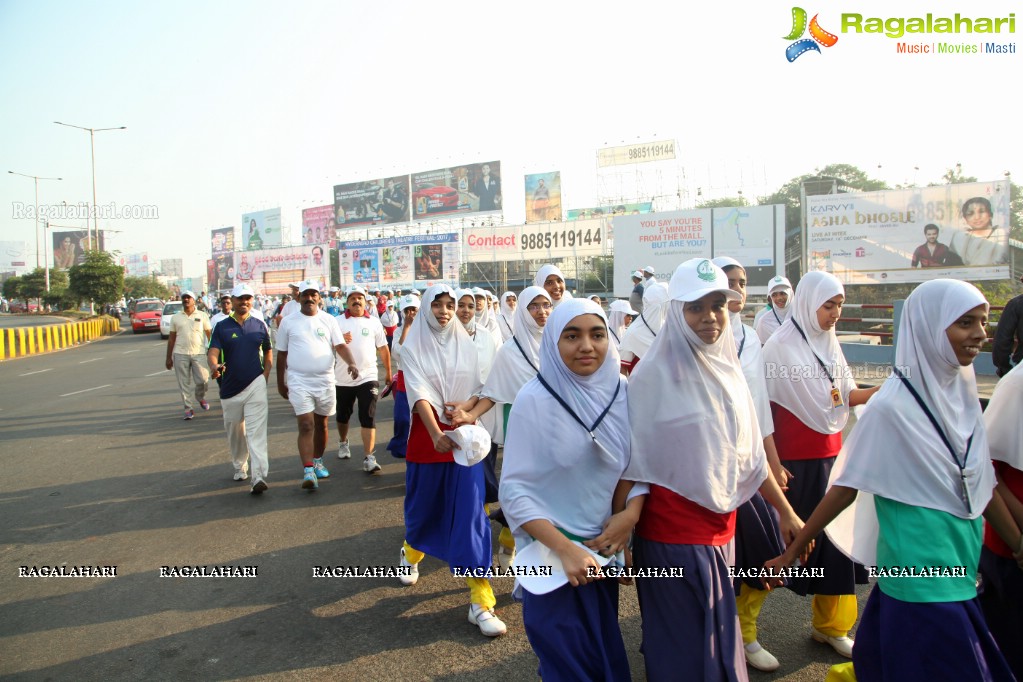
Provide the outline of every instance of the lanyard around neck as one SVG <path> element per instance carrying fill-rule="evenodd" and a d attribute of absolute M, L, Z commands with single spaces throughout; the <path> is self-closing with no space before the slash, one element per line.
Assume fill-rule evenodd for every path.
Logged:
<path fill-rule="evenodd" d="M 617 381 L 614 393 L 610 401 L 595 421 L 592 426 L 587 426 L 577 414 L 564 400 L 561 396 L 557 394 L 541 375 L 538 373 L 537 378 L 541 384 L 548 392 L 573 418 L 578 423 L 587 431 L 594 443 L 600 450 L 608 454 L 612 460 L 617 462 L 617 458 L 599 443 L 594 432 L 607 415 L 614 403 L 620 390 L 621 384 L 621 380 Z"/>
<path fill-rule="evenodd" d="M 645 315 L 641 312 L 640 317 L 641 320 L 651 333 L 656 338 L 657 334 L 648 323 L 645 319 Z"/>
<path fill-rule="evenodd" d="M 537 374 L 539 370 L 528 355 L 525 352 L 521 345 L 518 341 L 516 337 L 513 336 L 512 339 L 520 352 L 529 365 Z"/>

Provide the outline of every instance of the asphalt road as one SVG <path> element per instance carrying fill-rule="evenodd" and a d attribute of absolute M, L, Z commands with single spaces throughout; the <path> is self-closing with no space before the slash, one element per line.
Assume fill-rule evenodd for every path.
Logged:
<path fill-rule="evenodd" d="M 301 490 L 293 414 L 271 381 L 269 492 L 251 497 L 247 483 L 234 483 L 215 389 L 210 410 L 185 423 L 173 374 L 163 369 L 166 347 L 156 334 L 122 334 L 73 349 L 0 363 L 0 644 L 0 675 L 13 680 L 74 679 L 349 679 L 534 680 L 537 667 L 522 626 L 521 607 L 510 598 L 511 579 L 495 579 L 499 613 L 509 627 L 508 635 L 490 641 L 466 621 L 467 589 L 439 560 L 425 559 L 418 585 L 403 589 L 395 578 L 313 578 L 314 566 L 394 566 L 403 537 L 404 463 L 381 454 L 382 474 L 369 477 L 360 470 L 362 448 L 353 441 L 353 459 L 336 460 L 336 432 L 331 434 L 327 461 L 332 474 L 314 494 Z M 783 662 L 776 674 L 750 673 L 751 680 L 823 680 L 830 665 L 844 660 L 808 637 L 810 602 L 782 590 L 768 598 L 761 619 L 761 642 Z M 644 679 L 639 613 L 634 588 L 622 588 L 621 621 L 634 678 Z M 18 578 L 19 566 L 117 565 L 116 578 Z M 224 565 L 257 566 L 256 578 L 160 578 L 160 566 Z M 391 436 L 391 400 L 381 403 L 380 443 Z"/>
<path fill-rule="evenodd" d="M 66 323 L 70 321 L 68 318 L 57 316 L 39 315 L 33 314 L 29 315 L 23 314 L 6 314 L 0 314 L 0 328 L 19 327 L 32 327 Z"/>

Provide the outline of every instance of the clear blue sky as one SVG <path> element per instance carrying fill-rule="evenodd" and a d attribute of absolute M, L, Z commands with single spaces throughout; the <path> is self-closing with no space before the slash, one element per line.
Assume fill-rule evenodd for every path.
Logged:
<path fill-rule="evenodd" d="M 1009 104 L 1023 64 L 1020 55 L 898 55 L 895 39 L 838 32 L 842 12 L 885 17 L 948 13 L 998 17 L 1020 9 L 1017 2 L 821 2 L 802 5 L 839 39 L 838 45 L 786 62 L 792 3 L 744 1 L 708 4 L 652 2 L 446 3 L 405 2 L 216 3 L 42 2 L 0 0 L 0 87 L 5 99 L 0 111 L 0 240 L 26 240 L 35 252 L 34 220 L 13 218 L 12 202 L 33 203 L 33 182 L 5 172 L 64 177 L 63 182 L 40 182 L 41 204 L 91 201 L 89 134 L 52 124 L 57 120 L 89 127 L 128 127 L 95 135 L 98 203 L 157 206 L 159 220 L 101 220 L 101 227 L 119 231 L 109 245 L 125 253 L 148 251 L 151 259 L 184 258 L 186 277 L 203 273 L 211 228 L 239 224 L 242 212 L 278 206 L 297 236 L 301 208 L 331 203 L 331 185 L 498 158 L 505 178 L 505 222 L 522 222 L 522 174 L 561 169 L 566 209 L 598 204 L 595 153 L 600 146 L 658 139 L 677 139 L 679 160 L 669 171 L 691 203 L 699 186 L 704 196 L 767 193 L 792 177 L 829 163 L 851 163 L 891 183 L 933 182 L 958 161 L 966 173 L 989 181 L 1018 170 L 1022 142 Z M 987 36 L 906 36 L 913 42 L 979 42 Z M 1017 34 L 989 37 L 1014 45 Z"/>

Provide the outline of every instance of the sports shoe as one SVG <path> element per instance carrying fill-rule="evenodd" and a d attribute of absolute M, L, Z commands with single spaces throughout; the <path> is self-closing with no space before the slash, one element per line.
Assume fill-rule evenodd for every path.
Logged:
<path fill-rule="evenodd" d="M 208 411 L 210 410 L 210 406 L 208 402 L 204 399 L 199 401 L 199 404 L 203 411 Z"/>
<path fill-rule="evenodd" d="M 251 490 L 251 494 L 256 495 L 260 494 L 267 490 L 268 488 L 267 484 L 263 480 L 262 478 L 257 477 L 253 483 Z"/>
<path fill-rule="evenodd" d="M 337 457 L 340 459 L 351 459 L 351 452 L 348 441 L 343 441 L 339 443 Z"/>
<path fill-rule="evenodd" d="M 236 471 L 233 476 L 233 480 L 237 481 L 241 481 L 246 480 L 248 476 L 247 472 L 243 471 Z"/>
<path fill-rule="evenodd" d="M 497 552 L 498 562 L 502 572 L 507 573 L 512 565 L 515 557 L 515 548 L 509 549 L 502 545 L 500 545 Z"/>
<path fill-rule="evenodd" d="M 834 637 L 828 636 L 815 629 L 812 629 L 812 637 L 815 641 L 828 644 L 840 655 L 848 658 L 852 658 L 852 654 L 854 642 L 849 636 Z"/>
<path fill-rule="evenodd" d="M 363 465 L 364 471 L 368 474 L 373 474 L 378 472 L 381 470 L 381 466 L 377 462 L 375 456 L 371 454 L 365 457 Z"/>
<path fill-rule="evenodd" d="M 498 618 L 492 609 L 486 609 L 479 604 L 473 603 L 469 607 L 468 618 L 469 622 L 477 626 L 484 635 L 490 637 L 495 637 L 506 633 L 507 629 L 505 624 Z"/>
<path fill-rule="evenodd" d="M 316 490 L 318 487 L 318 479 L 314 467 L 305 467 L 303 480 L 301 486 L 303 489 L 312 490 Z"/>
<path fill-rule="evenodd" d="M 744 653 L 747 664 L 755 669 L 766 672 L 771 672 L 777 670 L 781 664 L 772 654 L 762 647 L 757 640 L 744 646 Z"/>
<path fill-rule="evenodd" d="M 331 475 L 322 462 L 322 458 L 313 458 L 313 468 L 318 478 L 327 478 Z"/>
<path fill-rule="evenodd" d="M 404 586 L 410 586 L 415 585 L 418 580 L 419 576 L 418 564 L 410 563 L 406 558 L 405 548 L 403 546 L 400 553 L 399 567 L 407 570 L 399 574 L 400 583 Z"/>
<path fill-rule="evenodd" d="M 190 420 L 194 418 L 194 411 L 191 409 L 187 409 L 184 411 L 184 415 L 183 420 Z"/>

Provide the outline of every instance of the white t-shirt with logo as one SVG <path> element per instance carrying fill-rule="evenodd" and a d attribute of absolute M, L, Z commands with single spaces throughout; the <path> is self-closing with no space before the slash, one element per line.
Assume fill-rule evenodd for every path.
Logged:
<path fill-rule="evenodd" d="M 340 386 L 358 386 L 371 381 L 376 381 L 378 377 L 377 362 L 377 349 L 387 346 L 386 336 L 378 317 L 350 317 L 344 314 L 335 319 L 342 333 L 349 332 L 353 340 L 347 345 L 354 358 L 358 371 L 358 378 L 354 379 L 348 374 L 346 364 L 339 358 L 335 367 L 335 385 Z"/>
<path fill-rule="evenodd" d="M 288 353 L 287 359 L 286 378 L 289 389 L 305 390 L 314 393 L 320 393 L 334 385 L 334 346 L 346 343 L 334 317 L 322 311 L 318 311 L 312 316 L 299 312 L 282 319 L 277 334 L 277 349 Z"/>

